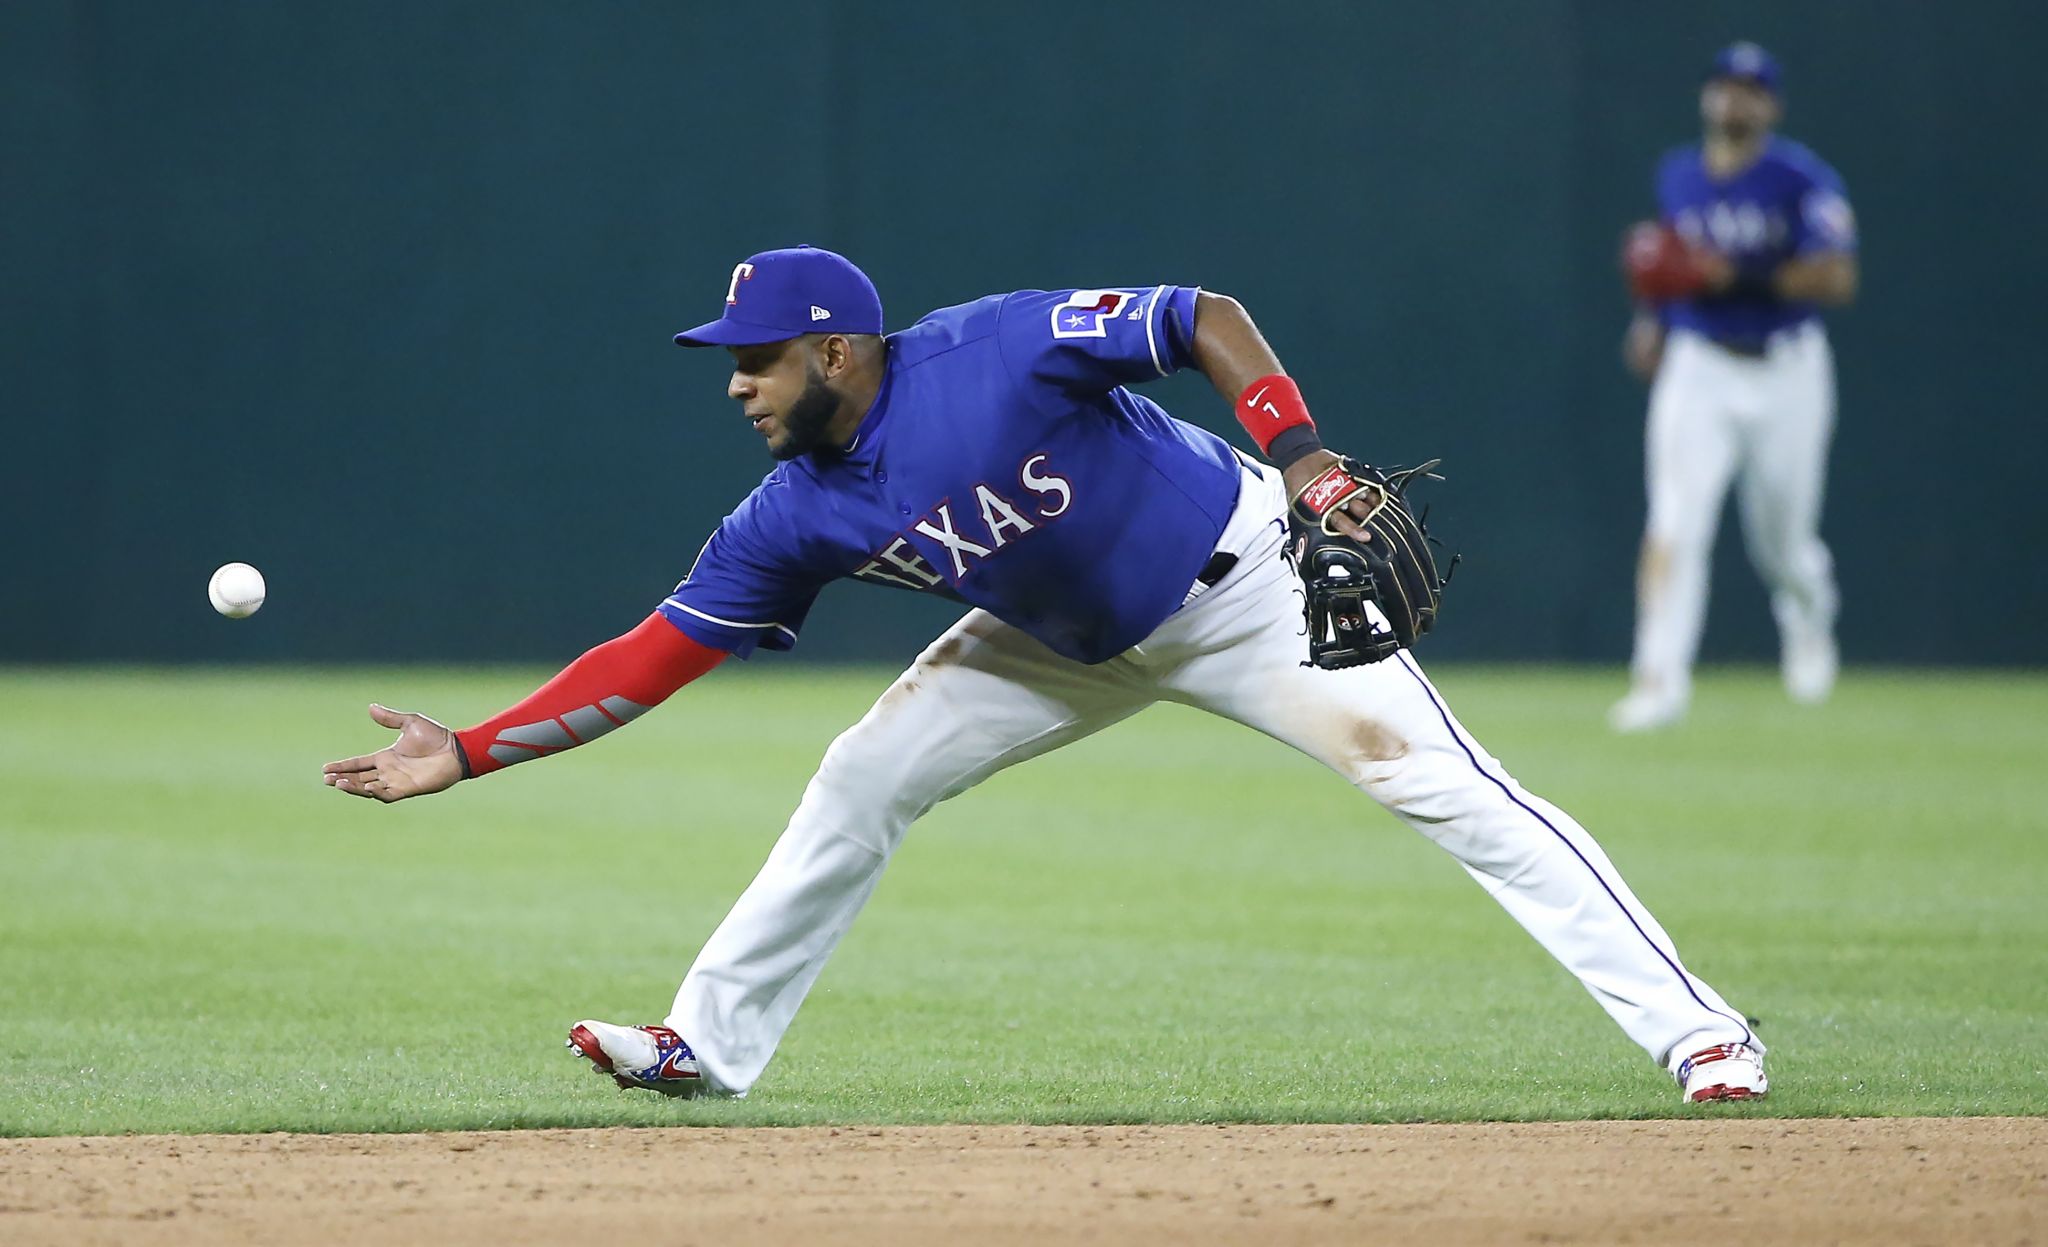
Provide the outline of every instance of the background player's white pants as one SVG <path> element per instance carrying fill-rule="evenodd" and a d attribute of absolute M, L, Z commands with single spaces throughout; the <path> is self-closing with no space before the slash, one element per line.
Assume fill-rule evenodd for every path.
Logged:
<path fill-rule="evenodd" d="M 1252 726 L 1325 763 L 1446 850 L 1572 973 L 1652 1059 L 1668 1064 L 1714 1043 L 1753 1039 L 1739 1014 L 1681 965 L 1671 942 L 1587 833 L 1563 812 L 1526 792 L 1462 728 L 1408 656 L 1336 673 L 1305 667 L 1298 581 L 1280 556 L 1283 531 L 1278 474 L 1250 475 L 1220 548 L 1242 554 L 1237 569 L 1130 651 L 1095 667 L 1069 661 L 983 611 L 971 612 L 932 644 L 857 724 L 835 740 L 764 868 L 702 950 L 665 1021 L 693 1046 L 709 1079 L 723 1091 L 744 1092 L 758 1078 L 824 963 L 869 897 L 912 820 L 1006 766 L 1074 741 L 1161 699 L 1185 702 Z"/>
<path fill-rule="evenodd" d="M 1818 321 L 1777 336 L 1766 356 L 1750 360 L 1683 329 L 1671 335 L 1651 393 L 1646 444 L 1649 509 L 1644 541 L 1632 675 L 1636 688 L 1679 701 L 1687 696 L 1706 611 L 1711 553 L 1722 504 L 1731 479 L 1740 475 L 1740 507 L 1749 556 L 1768 588 L 1781 634 L 1801 629 L 1831 632 L 1837 603 L 1831 556 L 1818 534 L 1827 454 L 1836 413 L 1832 351 Z"/>

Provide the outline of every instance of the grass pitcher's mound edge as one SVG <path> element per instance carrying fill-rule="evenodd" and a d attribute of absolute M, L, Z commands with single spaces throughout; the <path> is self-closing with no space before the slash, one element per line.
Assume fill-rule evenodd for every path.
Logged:
<path fill-rule="evenodd" d="M 1747 1119 L 1722 1109 L 1699 1120 L 1515 1124 L 562 1130 L 414 1135 L 145 1136 L 0 1140 L 0 1239 L 16 1244 L 438 1241 L 500 1245 L 655 1234 L 659 1241 L 745 1243 L 1094 1242 L 1284 1243 L 1430 1240 L 1433 1246 L 1528 1241 L 1783 1242 L 1888 1239 L 1985 1243 L 2039 1241 L 2048 1227 L 2048 1118 Z"/>

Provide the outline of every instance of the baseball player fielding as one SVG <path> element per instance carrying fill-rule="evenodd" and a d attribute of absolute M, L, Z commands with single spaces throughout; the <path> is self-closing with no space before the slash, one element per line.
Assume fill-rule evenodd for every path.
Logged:
<path fill-rule="evenodd" d="M 569 1048 L 623 1086 L 676 1095 L 744 1095 L 760 1078 L 802 1002 L 918 816 L 1001 770 L 1081 739 L 1162 700 L 1188 704 L 1279 739 L 1320 762 L 1452 855 L 1697 1102 L 1764 1095 L 1764 1048 L 1742 1014 L 1684 966 L 1673 942 L 1581 825 L 1521 785 L 1461 724 L 1406 647 L 1433 623 L 1442 582 L 1399 498 L 1415 474 L 1376 471 L 1324 449 L 1299 389 L 1236 300 L 1189 286 L 1159 285 L 1011 292 L 936 311 L 886 336 L 881 301 L 865 274 L 837 253 L 801 246 L 753 255 L 722 280 L 722 314 L 676 340 L 730 353 L 728 392 L 777 464 L 710 536 L 684 580 L 633 630 L 591 650 L 518 705 L 467 730 L 373 705 L 372 717 L 399 737 L 379 752 L 326 764 L 324 782 L 344 793 L 394 803 L 584 745 L 632 721 L 726 658 L 794 647 L 822 585 L 843 578 L 958 600 L 964 612 L 829 749 L 764 866 L 698 954 L 659 1025 L 577 1022 Z M 1190 367 L 1209 377 L 1267 461 L 1237 453 L 1219 436 L 1176 419 L 1130 387 Z M 1293 526 L 1316 533 L 1314 568 L 1291 562 Z"/>

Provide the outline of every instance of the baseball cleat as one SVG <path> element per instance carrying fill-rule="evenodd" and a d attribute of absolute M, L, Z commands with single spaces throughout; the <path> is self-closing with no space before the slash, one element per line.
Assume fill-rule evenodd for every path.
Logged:
<path fill-rule="evenodd" d="M 572 1027 L 566 1044 L 572 1053 L 590 1061 L 598 1073 L 610 1075 L 621 1089 L 648 1089 L 671 1097 L 694 1097 L 706 1091 L 694 1052 L 676 1032 L 664 1026 L 623 1026 L 587 1019 Z"/>
<path fill-rule="evenodd" d="M 1673 697 L 1637 688 L 1614 705 L 1609 712 L 1609 725 L 1617 733 L 1629 734 L 1653 731 L 1676 724 L 1686 715 L 1687 703 L 1685 697 Z"/>
<path fill-rule="evenodd" d="M 1831 633 L 1827 630 L 1802 627 L 1785 633 L 1782 643 L 1781 670 L 1783 681 L 1789 695 L 1795 702 L 1806 705 L 1819 705 L 1827 700 L 1836 682 L 1839 665 L 1838 649 Z"/>
<path fill-rule="evenodd" d="M 1675 1075 L 1681 1086 L 1685 1103 L 1765 1098 L 1768 1088 L 1761 1051 L 1745 1043 L 1730 1043 L 1707 1048 L 1693 1054 L 1678 1065 Z"/>

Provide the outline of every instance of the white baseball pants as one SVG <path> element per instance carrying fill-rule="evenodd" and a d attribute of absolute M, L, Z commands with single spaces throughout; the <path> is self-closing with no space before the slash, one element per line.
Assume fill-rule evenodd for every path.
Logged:
<path fill-rule="evenodd" d="M 1765 357 L 1752 359 L 1728 352 L 1700 335 L 1680 330 L 1671 335 L 1651 392 L 1646 443 L 1646 471 L 1649 505 L 1638 584 L 1638 610 L 1632 671 L 1635 688 L 1680 701 L 1686 699 L 1706 613 L 1711 554 L 1723 502 L 1731 480 L 1739 476 L 1741 514 L 1749 557 L 1768 588 L 1781 635 L 1801 628 L 1830 634 L 1838 604 L 1831 557 L 1818 533 L 1826 460 L 1836 412 L 1832 352 L 1820 323 L 1811 322 L 1776 337 Z"/>
<path fill-rule="evenodd" d="M 823 965 L 868 899 L 911 823 L 925 811 L 1009 766 L 1080 739 L 1161 700 L 1184 702 L 1251 726 L 1316 758 L 1446 850 L 1580 981 L 1634 1041 L 1666 1066 L 1714 1043 L 1754 1040 L 1741 1015 L 1683 967 L 1671 941 L 1585 830 L 1559 809 L 1525 791 L 1459 724 L 1409 655 L 1334 673 L 1306 666 L 1299 582 L 1282 557 L 1284 497 L 1277 471 L 1247 471 L 1235 515 L 1217 548 L 1241 555 L 1235 569 L 1127 652 L 1098 666 L 1074 663 L 979 609 L 968 614 L 933 643 L 857 723 L 834 742 L 764 867 L 696 958 L 665 1021 L 691 1044 L 710 1083 L 728 1093 L 744 1093 L 759 1077 Z"/>

